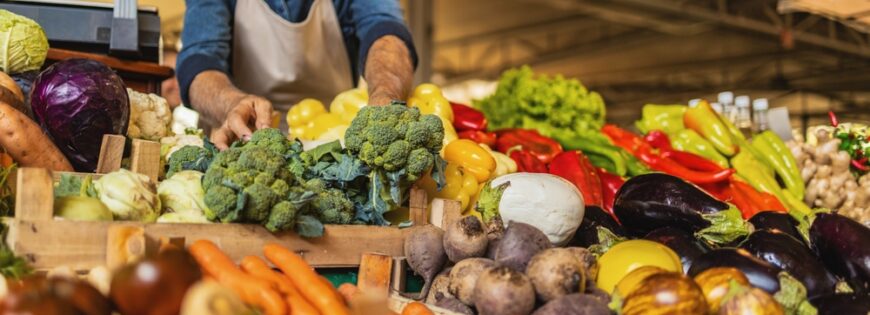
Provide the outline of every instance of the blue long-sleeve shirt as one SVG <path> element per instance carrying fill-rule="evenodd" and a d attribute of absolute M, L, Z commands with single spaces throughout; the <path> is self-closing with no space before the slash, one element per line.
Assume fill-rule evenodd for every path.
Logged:
<path fill-rule="evenodd" d="M 177 75 L 182 99 L 185 104 L 189 104 L 189 88 L 196 75 L 207 70 L 217 70 L 231 75 L 231 51 L 233 19 L 237 0 L 185 0 L 187 6 L 182 34 L 183 48 L 177 58 Z M 397 2 L 392 0 L 332 0 L 334 5 L 349 57 L 354 83 L 360 74 L 365 74 L 365 63 L 369 48 L 379 38 L 386 35 L 393 35 L 404 41 L 410 53 L 415 68 L 417 57 L 409 30 L 404 23 L 401 10 Z M 264 0 L 274 12 L 286 20 L 295 23 L 301 22 L 307 17 L 314 0 Z"/>

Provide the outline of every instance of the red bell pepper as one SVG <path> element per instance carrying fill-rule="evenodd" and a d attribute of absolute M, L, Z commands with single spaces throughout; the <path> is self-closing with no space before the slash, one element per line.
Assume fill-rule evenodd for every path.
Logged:
<path fill-rule="evenodd" d="M 578 151 L 566 151 L 557 155 L 549 165 L 549 173 L 555 175 L 559 176 L 569 181 L 575 185 L 581 193 L 583 197 L 585 205 L 603 206 L 602 189 L 602 185 L 596 169 L 592 164 L 587 157 Z"/>
<path fill-rule="evenodd" d="M 476 130 L 481 131 L 486 129 L 487 125 L 487 120 L 482 112 L 469 106 L 451 102 L 450 104 L 454 116 L 453 125 L 456 131 Z"/>
<path fill-rule="evenodd" d="M 517 163 L 517 172 L 540 173 L 548 173 L 547 166 L 542 162 L 538 158 L 528 151 L 523 149 L 515 149 L 508 152 L 509 157 Z"/>
<path fill-rule="evenodd" d="M 534 130 L 520 129 L 508 129 L 495 132 L 498 136 L 496 143 L 496 150 L 505 153 L 519 146 L 524 150 L 536 157 L 539 161 L 545 164 L 550 163 L 556 155 L 562 152 L 562 148 L 559 142 L 544 136 Z"/>
<path fill-rule="evenodd" d="M 718 182 L 726 180 L 734 173 L 734 169 L 726 169 L 716 172 L 704 172 L 692 170 L 671 159 L 654 154 L 651 147 L 647 146 L 640 146 L 636 156 L 651 168 L 655 170 L 679 177 L 695 184 L 701 184 Z"/>
<path fill-rule="evenodd" d="M 491 147 L 495 146 L 497 137 L 495 133 L 478 130 L 466 130 L 458 133 L 458 138 L 471 140 L 477 143 L 485 144 Z"/>
<path fill-rule="evenodd" d="M 613 207 L 616 195 L 618 191 L 625 182 L 623 178 L 617 175 L 612 174 L 601 168 L 597 169 L 602 186 L 602 191 L 603 209 L 616 218 L 613 212 Z"/>
<path fill-rule="evenodd" d="M 732 192 L 730 186 L 730 181 L 723 181 L 721 182 L 710 183 L 704 184 L 699 184 L 698 186 L 711 195 L 717 199 L 724 202 L 729 202 L 733 199 Z"/>
<path fill-rule="evenodd" d="M 631 132 L 612 124 L 605 124 L 601 130 L 615 145 L 624 149 L 630 153 L 635 155 L 639 147 L 647 145 L 642 138 Z"/>
<path fill-rule="evenodd" d="M 673 149 L 670 141 L 668 137 L 664 132 L 658 130 L 654 130 L 647 133 L 647 135 L 643 138 L 646 143 L 659 150 L 660 154 L 665 158 L 669 158 L 690 169 L 704 171 L 718 172 L 723 170 L 723 168 L 717 164 L 705 158 L 688 152 L 684 152 Z"/>

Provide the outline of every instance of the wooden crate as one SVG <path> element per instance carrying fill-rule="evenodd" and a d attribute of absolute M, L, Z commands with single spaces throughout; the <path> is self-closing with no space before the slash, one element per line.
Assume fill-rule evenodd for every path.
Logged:
<path fill-rule="evenodd" d="M 262 256 L 262 246 L 268 243 L 277 243 L 303 255 L 310 264 L 317 267 L 347 267 L 358 266 L 363 253 L 374 252 L 394 257 L 403 257 L 403 242 L 408 230 L 390 226 L 326 225 L 324 236 L 319 238 L 303 238 L 292 232 L 272 233 L 261 226 L 250 224 L 190 224 L 156 223 L 149 224 L 127 221 L 101 222 L 71 221 L 55 219 L 53 215 L 53 183 L 60 177 L 60 173 L 38 168 L 23 168 L 18 170 L 16 185 L 16 215 L 10 223 L 10 232 L 7 241 L 16 253 L 23 256 L 36 270 L 45 270 L 65 265 L 75 270 L 85 270 L 102 265 L 115 266 L 157 250 L 159 240 L 166 239 L 182 244 L 200 239 L 207 239 L 216 243 L 236 262 L 249 255 Z M 427 224 L 431 221 L 440 226 L 458 217 L 460 210 L 458 201 L 434 200 L 430 212 L 425 192 L 414 188 L 411 193 L 409 215 L 414 224 Z M 156 181 L 159 171 L 159 144 L 155 142 L 133 140 L 131 170 L 147 175 Z M 81 176 L 91 175 L 97 177 L 120 167 L 124 138 L 119 136 L 107 136 L 104 140 L 97 174 L 72 173 Z"/>

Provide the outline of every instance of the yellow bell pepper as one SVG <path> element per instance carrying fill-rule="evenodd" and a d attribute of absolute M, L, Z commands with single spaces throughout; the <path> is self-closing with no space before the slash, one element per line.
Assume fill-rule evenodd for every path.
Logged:
<path fill-rule="evenodd" d="M 320 101 L 313 99 L 304 99 L 292 107 L 287 114 L 287 120 L 291 136 L 304 140 L 314 140 L 318 139 L 326 132 L 337 128 L 342 130 L 345 129 L 348 124 L 341 119 L 339 115 L 328 112 L 324 106 Z M 338 128 L 344 126 L 343 129 Z"/>
<path fill-rule="evenodd" d="M 365 106 L 368 102 L 368 95 L 365 88 L 354 88 L 340 93 L 335 97 L 330 105 L 330 112 L 337 115 L 347 124 L 351 122 L 361 108 Z"/>
<path fill-rule="evenodd" d="M 480 146 L 490 153 L 496 162 L 496 167 L 491 176 L 490 179 L 493 179 L 500 176 L 517 172 L 517 165 L 515 161 L 508 156 L 500 152 L 494 151 L 486 144 L 481 143 Z"/>
<path fill-rule="evenodd" d="M 449 102 L 443 95 L 439 87 L 433 84 L 425 83 L 416 87 L 413 93 L 408 100 L 408 106 L 419 108 L 421 113 L 426 114 L 434 114 L 440 118 L 444 127 L 444 139 L 443 143 L 445 147 L 458 138 L 457 134 L 453 126 L 453 112 Z"/>
<path fill-rule="evenodd" d="M 478 182 L 482 182 L 490 179 L 496 168 L 496 162 L 492 155 L 473 141 L 466 139 L 459 139 L 449 143 L 446 147 L 444 153 L 445 159 L 448 163 L 460 165 L 465 171 L 474 175 Z"/>
<path fill-rule="evenodd" d="M 454 163 L 448 163 L 444 173 L 446 180 L 446 184 L 441 191 L 437 191 L 437 185 L 430 175 L 423 176 L 417 183 L 418 188 L 425 190 L 430 200 L 436 198 L 440 198 L 460 201 L 461 207 L 464 211 L 469 207 L 471 198 L 477 193 L 479 184 L 475 176 L 468 172 L 466 172 L 458 165 Z"/>

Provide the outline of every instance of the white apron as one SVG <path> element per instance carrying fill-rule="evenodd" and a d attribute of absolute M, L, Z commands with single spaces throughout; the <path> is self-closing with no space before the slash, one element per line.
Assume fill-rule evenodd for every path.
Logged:
<path fill-rule="evenodd" d="M 299 23 L 292 23 L 279 16 L 262 0 L 237 0 L 234 19 L 232 60 L 233 80 L 236 86 L 245 92 L 265 97 L 273 103 L 274 108 L 284 114 L 292 105 L 305 98 L 315 98 L 327 105 L 337 93 L 353 88 L 352 76 L 349 60 L 336 14 L 331 0 L 315 0 L 306 19 Z"/>

